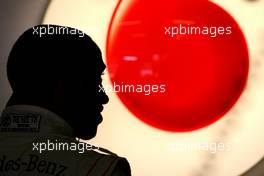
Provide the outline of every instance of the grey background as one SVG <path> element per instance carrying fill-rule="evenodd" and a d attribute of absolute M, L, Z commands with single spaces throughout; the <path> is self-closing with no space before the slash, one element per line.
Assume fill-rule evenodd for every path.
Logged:
<path fill-rule="evenodd" d="M 48 8 L 49 0 L 0 0 L 0 24 L 1 22 L 0 29 L 0 111 L 2 111 L 7 101 L 9 96 L 11 95 L 12 91 L 9 85 L 6 74 L 6 64 L 9 53 L 14 43 L 21 34 L 28 28 L 37 24 L 41 23 L 47 7 Z"/>

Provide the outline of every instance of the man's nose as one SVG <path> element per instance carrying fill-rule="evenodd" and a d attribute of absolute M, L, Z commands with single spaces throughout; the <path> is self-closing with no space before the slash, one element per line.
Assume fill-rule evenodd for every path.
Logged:
<path fill-rule="evenodd" d="M 109 98 L 105 92 L 101 92 L 100 98 L 101 100 L 102 105 L 103 104 L 107 104 L 109 102 Z"/>

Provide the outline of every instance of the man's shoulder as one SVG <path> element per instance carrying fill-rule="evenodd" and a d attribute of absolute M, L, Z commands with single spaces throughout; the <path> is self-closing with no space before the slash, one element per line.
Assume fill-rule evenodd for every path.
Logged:
<path fill-rule="evenodd" d="M 94 175 L 92 174 L 101 172 L 103 176 L 104 175 L 114 176 L 118 175 L 123 176 L 130 176 L 131 172 L 129 163 L 126 158 L 118 156 L 118 155 L 104 148 L 100 147 L 96 147 L 91 150 L 84 152 L 83 155 L 79 155 L 82 161 L 82 164 L 86 164 L 89 162 L 85 162 L 92 158 L 93 156 L 93 164 L 90 165 L 92 166 L 89 170 L 87 175 Z"/>
<path fill-rule="evenodd" d="M 125 176 L 129 176 L 131 175 L 131 171 L 129 163 L 126 158 L 118 156 L 117 154 L 107 149 L 84 142 L 76 141 L 76 140 L 72 138 L 64 139 L 64 140 L 69 142 L 72 145 L 77 145 L 73 147 L 75 149 L 74 154 L 75 159 L 78 161 L 78 167 L 82 168 L 86 168 L 86 173 L 84 174 L 88 175 L 92 175 L 100 173 L 103 175 L 115 176 L 116 175 Z"/>

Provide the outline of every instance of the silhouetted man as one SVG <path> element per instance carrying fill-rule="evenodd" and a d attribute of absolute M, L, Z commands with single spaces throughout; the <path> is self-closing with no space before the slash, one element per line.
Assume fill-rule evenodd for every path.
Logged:
<path fill-rule="evenodd" d="M 130 168 L 127 160 L 116 155 L 104 149 L 80 142 L 75 138 L 86 139 L 90 139 L 96 136 L 97 127 L 102 121 L 101 113 L 103 109 L 103 104 L 108 103 L 108 97 L 103 91 L 99 91 L 102 83 L 101 76 L 105 68 L 102 58 L 100 50 L 90 37 L 85 34 L 81 31 L 73 28 L 53 25 L 40 25 L 29 29 L 21 35 L 13 47 L 10 53 L 7 65 L 7 71 L 8 77 L 13 93 L 6 106 L 0 119 L 0 176 L 18 175 L 23 176 L 49 175 L 66 176 L 97 176 L 106 175 L 121 176 L 130 175 Z"/>

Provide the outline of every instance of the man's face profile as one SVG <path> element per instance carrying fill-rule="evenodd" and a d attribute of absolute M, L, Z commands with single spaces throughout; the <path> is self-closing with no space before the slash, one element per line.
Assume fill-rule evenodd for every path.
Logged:
<path fill-rule="evenodd" d="M 97 127 L 103 120 L 101 113 L 103 110 L 103 104 L 106 104 L 108 101 L 108 97 L 103 91 L 99 91 L 102 86 L 102 79 L 101 77 L 105 68 L 105 66 L 102 60 L 100 52 L 96 53 L 98 57 L 98 61 L 100 61 L 97 66 L 98 70 L 93 70 L 92 74 L 87 72 L 87 70 L 84 70 L 84 73 L 78 73 L 79 75 L 73 74 L 73 78 L 69 77 L 64 83 L 65 84 L 63 89 L 64 93 L 63 98 L 66 101 L 62 102 L 65 116 L 73 116 L 68 118 L 72 119 L 71 124 L 75 124 L 76 128 L 75 135 L 85 139 L 90 139 L 96 135 Z M 94 76 L 92 77 L 88 75 Z"/>
<path fill-rule="evenodd" d="M 96 135 L 97 127 L 102 121 L 102 117 L 101 113 L 103 109 L 103 104 L 108 103 L 108 97 L 103 91 L 99 91 L 102 86 L 102 80 L 101 76 L 106 67 L 103 62 L 100 50 L 90 37 L 86 35 L 82 36 L 79 35 L 80 31 L 76 29 L 65 27 L 59 32 L 61 26 L 49 25 L 40 25 L 30 29 L 21 35 L 15 44 L 10 53 L 7 66 L 7 71 L 8 77 L 13 93 L 7 105 L 8 106 L 19 104 L 25 104 L 39 106 L 48 109 L 62 117 L 74 130 L 74 137 L 78 137 L 84 139 L 88 139 L 92 138 Z M 51 27 L 55 29 L 52 34 L 46 33 L 41 36 L 35 34 L 37 29 L 41 27 L 46 30 Z M 76 30 L 74 34 L 67 32 Z"/>

